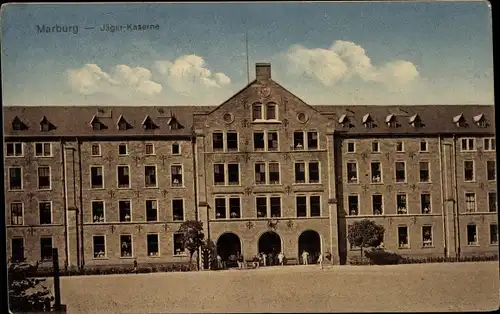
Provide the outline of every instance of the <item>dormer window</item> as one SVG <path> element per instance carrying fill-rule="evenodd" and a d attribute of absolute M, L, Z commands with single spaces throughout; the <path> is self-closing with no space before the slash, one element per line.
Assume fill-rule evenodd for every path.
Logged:
<path fill-rule="evenodd" d="M 411 116 L 409 122 L 413 127 L 418 128 L 423 126 L 420 116 L 418 114 L 414 114 L 416 115 Z"/>
<path fill-rule="evenodd" d="M 168 122 L 168 123 L 170 130 L 176 130 L 184 128 L 178 121 L 175 117 L 176 116 L 172 116 Z"/>
<path fill-rule="evenodd" d="M 45 116 L 44 116 L 40 122 L 40 125 L 41 131 L 46 132 L 50 131 L 56 128 L 55 127 Z"/>
<path fill-rule="evenodd" d="M 391 114 L 387 116 L 385 121 L 387 125 L 391 128 L 395 128 L 397 127 L 397 123 L 396 118 L 394 114 Z"/>
<path fill-rule="evenodd" d="M 455 123 L 457 127 L 465 127 L 467 126 L 466 121 L 462 113 L 461 114 L 454 117 L 453 119 L 453 123 Z"/>
<path fill-rule="evenodd" d="M 147 130 L 153 130 L 158 128 L 158 127 L 149 116 L 148 117 L 147 115 L 142 124 L 144 129 Z"/>
<path fill-rule="evenodd" d="M 338 121 L 341 126 L 345 128 L 349 128 L 352 127 L 349 117 L 348 118 L 347 114 L 343 114 L 339 119 Z"/>
<path fill-rule="evenodd" d="M 12 124 L 12 129 L 15 131 L 19 131 L 26 130 L 27 128 L 27 127 L 17 116 L 13 119 Z"/>
<path fill-rule="evenodd" d="M 91 121 L 90 124 L 93 130 L 100 130 L 107 129 L 107 127 L 101 122 L 97 116 L 94 116 Z"/>
<path fill-rule="evenodd" d="M 474 122 L 478 127 L 483 128 L 487 127 L 488 125 L 487 121 L 483 113 L 480 114 L 473 117 Z"/>
<path fill-rule="evenodd" d="M 375 125 L 374 121 L 370 115 L 371 114 L 367 114 L 363 116 L 362 122 L 366 129 L 367 128 L 371 128 L 375 127 Z"/>
<path fill-rule="evenodd" d="M 118 130 L 127 130 L 131 128 L 131 126 L 122 115 L 121 115 L 118 120 L 117 124 L 118 128 Z"/>

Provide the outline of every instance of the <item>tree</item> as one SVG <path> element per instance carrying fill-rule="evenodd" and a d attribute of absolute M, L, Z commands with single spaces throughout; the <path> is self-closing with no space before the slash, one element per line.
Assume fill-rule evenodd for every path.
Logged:
<path fill-rule="evenodd" d="M 24 312 L 39 312 L 52 310 L 51 302 L 53 302 L 54 298 L 51 294 L 50 290 L 44 285 L 45 279 L 34 278 L 35 275 L 38 269 L 38 261 L 35 266 L 23 261 L 10 263 L 8 277 L 9 287 L 9 305 L 10 309 L 13 313 Z"/>
<path fill-rule="evenodd" d="M 363 247 L 377 247 L 382 243 L 385 229 L 382 225 L 379 225 L 374 222 L 367 219 L 363 220 L 354 222 L 353 224 L 348 226 L 348 240 L 353 246 L 357 246 L 361 248 L 360 252 L 361 256 L 361 259 L 363 259 Z"/>
<path fill-rule="evenodd" d="M 191 266 L 193 254 L 198 251 L 203 244 L 204 237 L 203 228 L 203 224 L 201 221 L 193 220 L 190 220 L 183 222 L 178 231 L 182 234 L 181 238 L 184 248 L 188 250 L 190 255 L 189 264 Z M 199 271 L 199 265 L 197 262 L 197 268 Z"/>

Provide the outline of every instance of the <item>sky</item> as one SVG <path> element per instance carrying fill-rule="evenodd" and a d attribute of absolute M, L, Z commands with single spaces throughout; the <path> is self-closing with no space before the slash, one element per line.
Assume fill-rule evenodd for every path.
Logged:
<path fill-rule="evenodd" d="M 415 105 L 438 104 L 493 104 L 493 64 L 491 14 L 489 3 L 481 1 L 411 2 L 232 3 L 76 4 L 4 4 L 1 9 L 2 83 L 3 104 L 32 106 L 49 105 L 219 105 L 248 84 L 248 75 L 254 80 L 256 62 L 270 62 L 274 80 L 311 105 Z M 112 32 L 100 30 L 105 24 L 123 26 L 122 30 Z M 159 25 L 151 29 L 133 30 L 131 25 Z M 246 38 L 248 38 L 248 64 L 247 68 Z"/>

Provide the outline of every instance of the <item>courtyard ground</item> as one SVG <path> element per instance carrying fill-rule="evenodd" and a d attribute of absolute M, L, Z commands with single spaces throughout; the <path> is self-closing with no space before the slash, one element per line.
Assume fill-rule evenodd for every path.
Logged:
<path fill-rule="evenodd" d="M 483 263 L 423 264 L 385 266 L 327 266 L 322 270 L 317 266 L 274 267 L 244 270 L 206 271 L 187 273 L 160 273 L 121 275 L 61 277 L 61 291 L 62 303 L 67 305 L 68 313 L 155 313 L 208 312 L 212 313 L 257 312 L 367 312 L 390 311 L 477 311 L 498 309 L 500 296 L 499 271 L 499 262 L 481 262 Z"/>

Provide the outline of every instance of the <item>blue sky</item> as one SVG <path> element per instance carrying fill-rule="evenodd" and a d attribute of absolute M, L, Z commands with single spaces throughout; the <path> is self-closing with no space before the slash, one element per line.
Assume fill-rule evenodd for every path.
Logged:
<path fill-rule="evenodd" d="M 218 105 L 246 85 L 245 26 L 248 30 L 250 77 L 254 78 L 254 63 L 271 61 L 273 78 L 308 103 L 321 105 L 392 104 L 493 104 L 493 64 L 490 10 L 487 2 L 448 2 L 339 3 L 268 3 L 110 4 L 72 4 L 66 5 L 16 4 L 2 6 L 1 27 L 3 104 L 11 105 Z M 122 25 L 133 24 L 159 24 L 159 30 L 106 32 L 98 30 L 102 24 Z M 37 26 L 79 26 L 78 33 L 38 33 Z M 88 31 L 83 27 L 96 27 Z"/>

